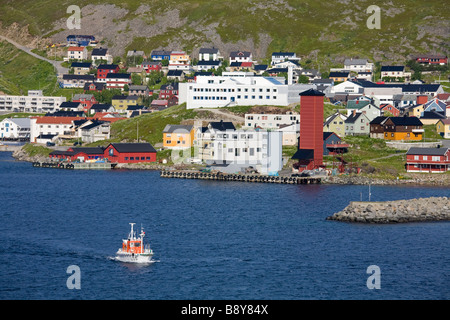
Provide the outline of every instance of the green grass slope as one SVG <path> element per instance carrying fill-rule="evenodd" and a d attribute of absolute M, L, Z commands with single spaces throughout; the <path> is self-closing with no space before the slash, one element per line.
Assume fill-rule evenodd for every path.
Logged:
<path fill-rule="evenodd" d="M 449 51 L 450 12 L 446 7 L 445 1 L 437 0 L 418 1 L 412 0 L 394 0 L 389 2 L 377 3 L 367 0 L 337 0 L 325 1 L 303 0 L 268 0 L 264 1 L 248 0 L 233 1 L 229 0 L 105 0 L 82 0 L 75 2 L 79 7 L 112 4 L 119 8 L 125 9 L 125 13 L 115 18 L 109 18 L 107 10 L 102 11 L 102 30 L 85 26 L 73 32 L 82 33 L 98 31 L 106 36 L 105 43 L 111 47 L 116 46 L 114 33 L 106 35 L 105 30 L 117 28 L 116 34 L 125 34 L 127 38 L 126 49 L 149 50 L 173 46 L 189 51 L 206 44 L 213 44 L 222 49 L 230 49 L 234 43 L 243 49 L 251 49 L 260 58 L 268 58 L 273 51 L 293 51 L 302 56 L 308 56 L 313 64 L 321 64 L 325 67 L 334 65 L 337 58 L 347 56 L 365 57 L 377 60 L 395 61 L 410 54 L 422 52 L 438 52 L 445 53 Z M 75 3 L 69 0 L 5 0 L 0 3 L 0 20 L 5 28 L 15 22 L 28 27 L 31 34 L 43 36 L 55 33 L 61 26 L 56 27 L 53 22 L 70 16 L 66 11 L 67 7 Z M 375 3 L 381 8 L 381 29 L 367 29 L 366 22 L 371 14 L 366 12 L 367 8 Z M 160 31 L 149 34 L 143 30 L 133 30 L 131 22 L 138 20 L 149 26 L 157 26 Z M 175 12 L 176 19 L 172 21 L 161 21 L 167 12 Z"/>

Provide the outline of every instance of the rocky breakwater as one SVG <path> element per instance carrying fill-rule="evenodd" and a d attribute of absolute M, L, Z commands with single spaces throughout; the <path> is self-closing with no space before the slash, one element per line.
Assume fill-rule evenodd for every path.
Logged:
<path fill-rule="evenodd" d="M 344 209 L 327 218 L 327 220 L 332 220 L 348 222 L 371 223 L 402 223 L 413 222 L 436 221 L 450 221 L 450 198 L 446 197 L 432 197 L 428 198 L 421 198 L 408 200 L 404 200 L 380 202 L 352 202 Z"/>

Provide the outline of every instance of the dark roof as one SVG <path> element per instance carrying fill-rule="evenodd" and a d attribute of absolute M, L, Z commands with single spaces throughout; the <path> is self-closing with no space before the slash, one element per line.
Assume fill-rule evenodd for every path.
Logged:
<path fill-rule="evenodd" d="M 92 82 L 90 83 L 85 83 L 84 88 L 84 90 L 88 91 L 90 86 L 90 85 L 94 84 L 95 86 L 95 90 L 99 90 L 99 91 L 103 90 L 106 86 L 106 83 Z"/>
<path fill-rule="evenodd" d="M 102 154 L 104 153 L 104 149 L 101 147 L 79 147 L 75 148 L 72 148 L 73 152 L 74 155 L 79 153 L 94 154 Z"/>
<path fill-rule="evenodd" d="M 178 82 L 176 82 L 174 83 L 166 84 L 161 86 L 160 89 L 161 90 L 178 90 Z M 167 87 L 172 86 L 172 89 L 171 89 Z"/>
<path fill-rule="evenodd" d="M 112 105 L 106 104 L 93 104 L 90 109 L 91 110 L 108 110 L 111 106 Z"/>
<path fill-rule="evenodd" d="M 102 69 L 113 70 L 117 68 L 118 66 L 119 65 L 111 64 L 100 64 L 97 69 Z"/>
<path fill-rule="evenodd" d="M 303 160 L 309 160 L 314 159 L 314 149 L 298 149 L 296 153 L 293 155 L 292 159 Z"/>
<path fill-rule="evenodd" d="M 362 113 L 358 112 L 354 114 L 352 114 L 343 122 L 348 123 L 354 123 L 359 117 L 365 115 Z"/>
<path fill-rule="evenodd" d="M 107 79 L 115 78 L 116 79 L 130 79 L 131 75 L 127 73 L 108 73 L 106 76 Z"/>
<path fill-rule="evenodd" d="M 286 72 L 286 73 L 288 72 L 288 68 L 274 68 L 266 70 L 269 74 L 276 73 L 281 73 Z"/>
<path fill-rule="evenodd" d="M 269 65 L 262 64 L 260 65 L 255 65 L 254 68 L 255 71 L 266 70 L 268 66 Z"/>
<path fill-rule="evenodd" d="M 424 148 L 412 147 L 407 151 L 407 155 L 438 155 L 442 156 L 446 154 L 449 149 L 444 147 L 445 148 Z"/>
<path fill-rule="evenodd" d="M 388 118 L 384 116 L 377 116 L 377 117 L 373 119 L 370 123 L 371 124 L 380 124 L 385 120 Z"/>
<path fill-rule="evenodd" d="M 314 89 L 311 89 L 304 91 L 299 94 L 301 96 L 324 96 L 326 95 L 322 92 Z"/>
<path fill-rule="evenodd" d="M 218 49 L 213 47 L 214 48 L 201 48 L 199 51 L 199 53 L 204 54 L 204 53 L 211 54 L 218 53 L 219 50 Z"/>
<path fill-rule="evenodd" d="M 93 122 L 92 120 L 92 123 L 80 129 L 83 130 L 89 130 L 105 123 L 109 124 L 109 122 L 102 121 L 98 121 L 94 120 Z"/>
<path fill-rule="evenodd" d="M 79 102 L 62 102 L 60 106 L 60 108 L 77 108 L 79 107 L 81 103 Z"/>
<path fill-rule="evenodd" d="M 296 54 L 293 52 L 274 52 L 273 51 L 272 56 L 293 56 Z"/>
<path fill-rule="evenodd" d="M 181 76 L 183 75 L 183 71 L 181 70 L 169 70 L 167 74 L 167 76 Z"/>
<path fill-rule="evenodd" d="M 72 68 L 89 68 L 91 67 L 91 63 L 75 62 L 74 61 L 71 65 Z"/>
<path fill-rule="evenodd" d="M 207 61 L 201 60 L 203 61 L 198 61 L 197 65 L 204 66 L 219 66 L 221 62 L 219 61 Z"/>
<path fill-rule="evenodd" d="M 242 51 L 234 51 L 230 53 L 230 57 L 238 57 L 236 56 L 250 57 L 251 53 L 252 52 Z"/>
<path fill-rule="evenodd" d="M 91 55 L 94 55 L 103 56 L 107 54 L 107 50 L 109 49 L 106 48 L 96 48 L 92 51 Z"/>
<path fill-rule="evenodd" d="M 194 77 L 199 76 L 211 76 L 215 74 L 212 72 L 200 71 L 202 72 L 196 72 L 194 73 Z"/>
<path fill-rule="evenodd" d="M 397 72 L 404 71 L 405 66 L 382 66 L 381 68 L 381 72 L 392 72 L 396 71 Z"/>
<path fill-rule="evenodd" d="M 340 138 L 336 133 L 332 132 L 323 132 L 323 139 L 324 141 L 328 139 L 330 136 L 335 135 L 340 139 Z"/>
<path fill-rule="evenodd" d="M 429 111 L 424 111 L 422 115 L 421 114 L 421 118 L 426 119 L 446 119 L 445 112 Z"/>
<path fill-rule="evenodd" d="M 112 145 L 117 151 L 121 153 L 146 152 L 156 152 L 155 148 L 149 143 L 113 143 L 109 144 Z"/>
<path fill-rule="evenodd" d="M 423 126 L 423 123 L 416 117 L 388 117 L 388 118 L 386 121 L 386 122 L 390 120 L 397 126 Z"/>
<path fill-rule="evenodd" d="M 85 114 L 84 113 L 83 111 L 66 111 L 61 110 L 51 113 L 47 113 L 46 116 L 61 117 L 81 117 Z"/>
<path fill-rule="evenodd" d="M 349 72 L 330 72 L 329 77 L 329 78 L 334 77 L 347 77 L 349 76 Z"/>
<path fill-rule="evenodd" d="M 169 55 L 170 57 L 171 51 L 159 50 L 154 50 L 151 52 L 151 56 L 158 55 L 165 56 Z"/>
<path fill-rule="evenodd" d="M 80 75 L 68 74 L 64 74 L 63 76 L 63 80 L 85 80 L 92 81 L 94 80 L 94 76 L 92 75 Z"/>
<path fill-rule="evenodd" d="M 236 129 L 232 122 L 225 122 L 221 120 L 220 122 L 211 122 L 209 123 L 213 129 L 221 131 L 232 130 L 236 130 Z"/>

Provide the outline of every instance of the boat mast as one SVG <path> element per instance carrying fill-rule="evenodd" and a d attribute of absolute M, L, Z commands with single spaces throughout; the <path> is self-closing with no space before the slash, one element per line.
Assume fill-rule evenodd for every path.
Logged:
<path fill-rule="evenodd" d="M 133 227 L 135 223 L 129 223 L 131 226 L 130 236 L 130 240 L 133 240 L 134 236 L 134 234 Z"/>

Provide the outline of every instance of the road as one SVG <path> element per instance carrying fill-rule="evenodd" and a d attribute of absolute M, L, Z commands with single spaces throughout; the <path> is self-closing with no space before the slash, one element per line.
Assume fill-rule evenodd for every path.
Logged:
<path fill-rule="evenodd" d="M 47 62 L 53 65 L 57 71 L 57 75 L 67 74 L 69 69 L 61 66 L 62 61 L 56 61 L 48 59 L 32 52 L 31 49 L 25 46 L 19 44 L 13 40 L 6 37 L 0 35 L 0 40 L 5 40 L 7 41 L 19 49 L 34 57 Z"/>

